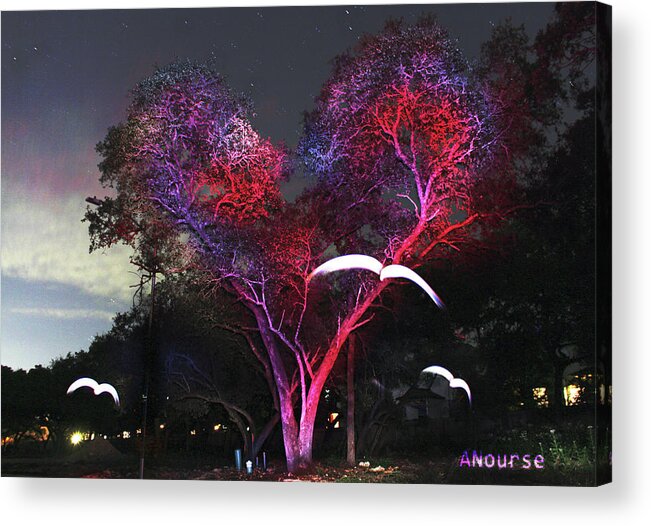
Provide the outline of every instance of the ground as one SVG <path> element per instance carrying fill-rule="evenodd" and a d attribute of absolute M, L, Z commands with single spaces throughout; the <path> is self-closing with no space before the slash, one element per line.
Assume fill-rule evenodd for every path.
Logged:
<path fill-rule="evenodd" d="M 304 482 L 371 483 L 477 484 L 524 485 L 592 485 L 593 471 L 587 468 L 569 471 L 560 466 L 547 466 L 542 470 L 514 470 L 459 467 L 459 458 L 449 458 L 416 462 L 404 458 L 386 459 L 370 463 L 368 467 L 350 467 L 341 462 L 318 462 L 311 473 L 298 476 L 284 471 L 281 467 L 271 466 L 265 471 L 256 468 L 251 475 L 228 466 L 183 467 L 175 463 L 169 464 L 155 462 L 146 469 L 146 478 L 161 480 L 190 480 Z M 137 459 L 130 458 L 108 464 L 96 461 L 86 462 L 68 462 L 64 460 L 42 459 L 2 459 L 2 476 L 103 478 L 116 479 L 135 479 L 139 476 Z"/>
<path fill-rule="evenodd" d="M 145 478 L 162 480 L 291 481 L 353 483 L 400 483 L 589 486 L 597 480 L 596 462 L 601 463 L 602 478 L 605 483 L 610 463 L 610 447 L 608 443 L 597 444 L 592 426 L 566 424 L 560 429 L 538 428 L 516 429 L 500 433 L 497 438 L 478 442 L 471 448 L 451 444 L 427 449 L 400 448 L 388 455 L 365 459 L 353 468 L 344 463 L 345 451 L 335 449 L 317 461 L 309 474 L 296 475 L 286 472 L 284 458 L 280 453 L 270 454 L 267 469 L 255 469 L 251 475 L 235 469 L 233 456 L 225 455 L 224 448 L 188 448 L 180 450 L 150 450 L 146 453 Z M 2 457 L 2 476 L 139 479 L 139 448 L 134 441 L 96 439 L 83 442 L 75 447 L 67 443 L 61 450 L 46 451 L 37 442 L 27 443 L 16 449 L 4 451 Z M 495 457 L 528 453 L 531 465 L 525 469 L 524 461 L 515 459 L 512 466 L 507 466 L 496 457 L 491 467 L 471 465 L 474 450 L 485 456 L 493 452 Z M 545 459 L 536 470 L 534 459 L 538 456 Z M 412 456 L 403 453 L 409 449 Z"/>

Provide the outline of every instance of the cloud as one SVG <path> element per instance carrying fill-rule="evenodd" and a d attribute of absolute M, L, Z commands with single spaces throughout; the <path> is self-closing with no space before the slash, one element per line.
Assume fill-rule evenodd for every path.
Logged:
<path fill-rule="evenodd" d="M 24 315 L 28 316 L 52 318 L 66 320 L 91 319 L 99 319 L 111 322 L 116 313 L 101 310 L 83 309 L 71 309 L 16 307 L 8 310 L 13 314 Z"/>
<path fill-rule="evenodd" d="M 104 298 L 112 298 L 128 303 L 134 291 L 128 287 L 137 280 L 133 273 L 135 269 L 129 262 L 130 248 L 123 246 L 117 246 L 103 253 L 88 254 L 89 241 L 87 223 L 81 222 L 86 206 L 84 195 L 71 195 L 49 199 L 45 196 L 30 195 L 25 192 L 3 192 L 2 207 L 2 223 L 1 270 L 6 277 L 19 278 L 33 282 L 70 285 L 94 296 Z"/>

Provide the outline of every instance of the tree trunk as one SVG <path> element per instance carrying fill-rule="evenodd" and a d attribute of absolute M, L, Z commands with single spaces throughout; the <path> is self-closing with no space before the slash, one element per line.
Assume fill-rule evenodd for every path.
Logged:
<path fill-rule="evenodd" d="M 258 455 L 264 444 L 277 424 L 280 420 L 280 415 L 277 413 L 275 413 L 268 422 L 267 422 L 253 442 L 252 447 L 251 454 L 251 458 L 254 459 Z"/>
<path fill-rule="evenodd" d="M 230 420 L 234 423 L 237 428 L 241 438 L 242 442 L 243 453 L 246 459 L 248 457 L 249 451 L 251 451 L 249 434 L 246 429 L 246 425 L 235 410 L 234 410 L 226 404 L 222 404 L 224 408 L 229 416 Z"/>
<path fill-rule="evenodd" d="M 298 436 L 298 464 L 296 468 L 299 472 L 311 471 L 313 459 L 313 436 L 318 406 L 323 388 L 331 367 L 326 369 L 322 368 L 320 372 L 316 375 L 311 384 L 307 394 L 305 406 L 300 422 L 300 428 Z"/>
<path fill-rule="evenodd" d="M 301 420 L 299 438 L 298 436 L 299 456 L 299 472 L 306 472 L 311 470 L 313 461 L 313 435 L 316 418 L 316 413 L 321 393 L 321 388 L 315 389 L 310 388 L 307 399 L 305 414 Z"/>
<path fill-rule="evenodd" d="M 355 453 L 355 396 L 354 373 L 354 361 L 355 357 L 354 336 L 349 336 L 347 359 L 347 421 L 346 425 L 347 443 L 347 462 L 349 466 L 354 466 L 356 462 Z"/>
<path fill-rule="evenodd" d="M 299 452 L 298 433 L 298 427 L 294 413 L 291 393 L 279 390 L 279 402 L 281 413 L 281 421 L 284 447 L 285 451 L 288 472 L 295 474 L 303 470 Z"/>
<path fill-rule="evenodd" d="M 562 412 L 564 408 L 565 400 L 563 381 L 563 365 L 558 360 L 554 360 L 553 372 L 554 376 L 553 383 L 553 393 L 551 401 L 553 405 L 552 411 L 556 422 L 560 422 L 562 419 Z"/>
<path fill-rule="evenodd" d="M 301 473 L 311 470 L 313 460 L 312 449 L 314 428 L 319 401 L 324 386 L 342 347 L 353 331 L 360 326 L 360 320 L 377 297 L 387 285 L 386 281 L 380 282 L 339 328 L 338 332 L 325 353 L 323 359 L 316 370 L 306 391 L 300 394 L 303 399 L 299 401 L 300 416 L 298 420 L 294 410 L 294 391 L 278 346 L 278 337 L 270 326 L 264 310 L 258 305 L 247 305 L 255 317 L 260 336 L 268 356 L 277 390 L 281 424 L 288 472 L 293 473 Z M 394 261 L 398 261 L 401 254 L 399 250 Z"/>

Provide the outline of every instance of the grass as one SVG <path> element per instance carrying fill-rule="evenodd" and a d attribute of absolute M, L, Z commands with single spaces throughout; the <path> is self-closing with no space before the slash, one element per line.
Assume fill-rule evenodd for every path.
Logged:
<path fill-rule="evenodd" d="M 172 453 L 158 457 L 148 457 L 146 465 L 146 479 L 292 481 L 348 483 L 443 484 L 553 485 L 574 486 L 590 486 L 596 483 L 596 467 L 598 461 L 607 468 L 610 458 L 608 444 L 598 444 L 594 430 L 590 425 L 566 424 L 555 428 L 528 426 L 469 444 L 449 445 L 443 449 L 432 443 L 430 449 L 406 455 L 399 449 L 385 455 L 361 459 L 370 462 L 368 466 L 349 467 L 344 461 L 342 452 L 320 459 L 310 474 L 297 476 L 285 472 L 282 458 L 270 459 L 270 467 L 267 471 L 257 470 L 251 475 L 232 469 L 230 460 L 204 454 Z M 13 459 L 2 456 L 2 475 L 58 477 L 138 478 L 137 455 L 126 455 L 122 462 L 115 462 L 107 458 L 104 465 L 99 462 L 73 463 L 63 459 Z M 537 454 L 545 457 L 544 469 L 508 469 L 468 467 L 459 463 L 464 450 L 498 454 L 530 454 L 532 460 Z"/>

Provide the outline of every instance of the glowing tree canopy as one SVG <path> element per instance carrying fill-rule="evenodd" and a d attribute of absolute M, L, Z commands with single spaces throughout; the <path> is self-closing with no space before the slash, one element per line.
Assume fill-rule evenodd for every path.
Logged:
<path fill-rule="evenodd" d="M 164 217 L 177 233 L 187 233 L 190 258 L 210 287 L 219 287 L 235 299 L 221 327 L 242 335 L 261 364 L 281 420 L 288 469 L 293 472 L 311 465 L 314 424 L 323 387 L 349 335 L 374 319 L 378 296 L 398 280 L 374 278 L 362 272 L 337 273 L 312 281 L 309 273 L 334 255 L 325 253 L 333 246 L 339 254 L 368 254 L 382 271 L 418 268 L 442 248 L 458 250 L 477 239 L 471 229 L 483 216 L 477 208 L 477 185 L 489 170 L 492 148 L 501 138 L 493 121 L 494 104 L 479 84 L 470 81 L 464 61 L 443 31 L 429 18 L 410 28 L 394 23 L 378 36 L 365 37 L 351 54 L 340 57 L 317 102 L 315 111 L 306 118 L 304 137 L 297 152 L 316 181 L 295 203 L 285 203 L 277 185 L 286 174 L 286 153 L 259 136 L 248 121 L 249 107 L 226 88 L 222 79 L 207 67 L 184 63 L 162 68 L 135 88 L 127 122 L 112 129 L 101 145 L 103 182 L 116 187 L 118 195 L 114 202 L 140 202 L 142 219 Z M 340 280 L 337 302 L 329 301 L 323 291 L 328 279 Z M 119 225 L 124 216 L 104 224 Z"/>
<path fill-rule="evenodd" d="M 117 198 L 104 200 L 99 209 L 88 213 L 95 248 L 106 246 L 120 240 L 132 243 L 137 236 L 145 237 L 137 246 L 140 252 L 152 251 L 152 247 L 161 247 L 177 259 L 188 259 L 192 253 L 211 254 L 211 265 L 232 266 L 234 253 L 242 242 L 241 233 L 248 231 L 257 220 L 266 217 L 283 203 L 277 183 L 285 174 L 285 152 L 259 136 L 248 121 L 250 109 L 246 100 L 237 97 L 228 89 L 219 75 L 206 66 L 185 62 L 161 68 L 134 88 L 126 122 L 110 129 L 104 141 L 98 145 L 98 152 L 105 158 L 100 165 L 103 185 L 117 188 Z M 176 239 L 183 228 L 195 234 L 190 251 L 179 249 Z"/>
<path fill-rule="evenodd" d="M 164 68 L 138 86 L 134 91 L 134 100 L 129 112 L 128 140 L 131 148 L 127 161 L 141 169 L 148 187 L 160 204 L 177 215 L 202 221 L 221 222 L 250 222 L 269 213 L 270 208 L 281 199 L 276 182 L 282 176 L 283 154 L 255 132 L 248 120 L 248 109 L 244 101 L 236 99 L 225 86 L 221 78 L 206 68 L 190 64 L 177 67 Z"/>
<path fill-rule="evenodd" d="M 427 19 L 412 27 L 391 24 L 381 35 L 365 37 L 356 54 L 341 57 L 336 65 L 334 74 L 323 89 L 316 109 L 308 120 L 302 150 L 308 167 L 337 188 L 349 193 L 355 205 L 369 200 L 371 194 L 393 192 L 403 203 L 411 204 L 419 229 L 429 224 L 439 231 L 454 210 L 471 211 L 473 186 L 477 183 L 481 164 L 491 157 L 493 146 L 500 138 L 493 124 L 495 107 L 484 92 L 468 78 L 468 69 L 459 52 L 447 38 L 445 31 Z"/>

